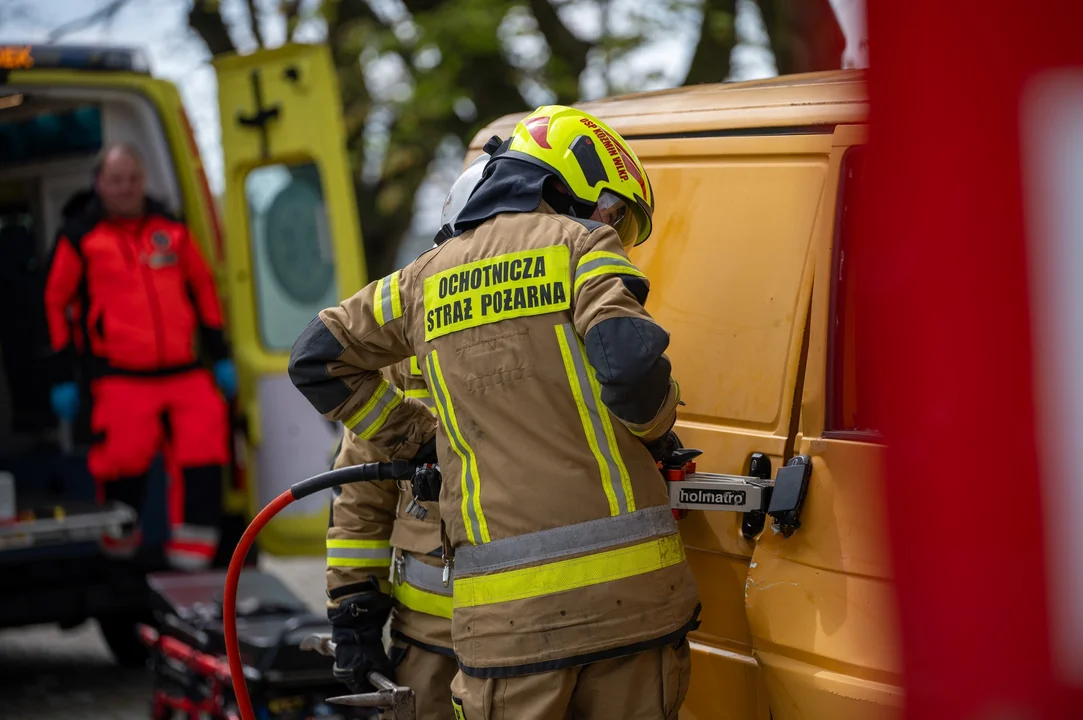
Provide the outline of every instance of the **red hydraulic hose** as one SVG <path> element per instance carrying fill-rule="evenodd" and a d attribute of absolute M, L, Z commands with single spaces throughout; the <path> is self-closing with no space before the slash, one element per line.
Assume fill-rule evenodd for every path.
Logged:
<path fill-rule="evenodd" d="M 244 532 L 231 559 L 226 577 L 223 602 L 223 620 L 228 663 L 235 695 L 242 720 L 256 720 L 245 681 L 237 631 L 236 606 L 239 582 L 246 557 L 258 534 L 277 513 L 295 500 L 291 488 L 278 496 L 257 515 Z"/>
<path fill-rule="evenodd" d="M 407 461 L 394 461 L 390 463 L 371 463 L 330 471 L 294 484 L 260 511 L 243 534 L 232 556 L 226 575 L 223 602 L 223 619 L 228 665 L 241 720 L 257 720 L 246 685 L 237 630 L 236 607 L 239 583 L 246 557 L 260 531 L 284 508 L 294 501 L 323 490 L 339 485 L 357 482 L 408 478 L 413 474 L 416 465 Z"/>

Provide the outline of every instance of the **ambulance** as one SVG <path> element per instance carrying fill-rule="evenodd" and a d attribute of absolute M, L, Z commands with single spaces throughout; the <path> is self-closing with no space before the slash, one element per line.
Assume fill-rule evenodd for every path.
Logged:
<path fill-rule="evenodd" d="M 226 561 L 248 518 L 293 482 L 327 470 L 340 434 L 296 392 L 286 373 L 290 345 L 316 312 L 365 286 L 366 278 L 353 183 L 346 157 L 342 118 L 328 109 L 340 106 L 336 77 L 326 47 L 303 45 L 216 60 L 226 179 L 221 213 L 207 181 L 193 132 L 175 86 L 152 75 L 139 49 L 11 44 L 0 46 L 0 426 L 0 562 L 0 625 L 58 622 L 69 626 L 96 616 L 118 660 L 139 664 L 130 622 L 139 604 L 111 578 L 91 576 L 94 531 L 124 520 L 119 510 L 97 511 L 84 461 L 90 433 L 59 427 L 49 408 L 49 378 L 40 368 L 50 352 L 42 296 L 51 250 L 67 207 L 91 189 L 95 154 L 112 142 L 133 144 L 144 159 L 148 192 L 188 224 L 214 272 L 227 317 L 227 332 L 241 383 L 233 414 L 235 458 L 222 500 L 227 513 L 219 562 Z M 323 555 L 328 499 L 324 495 L 295 505 L 259 536 L 262 549 L 276 555 Z M 163 514 L 145 517 L 145 536 L 161 536 L 167 523 Z M 57 594 L 58 581 L 79 590 Z M 167 482 L 158 491 L 163 509 Z"/>

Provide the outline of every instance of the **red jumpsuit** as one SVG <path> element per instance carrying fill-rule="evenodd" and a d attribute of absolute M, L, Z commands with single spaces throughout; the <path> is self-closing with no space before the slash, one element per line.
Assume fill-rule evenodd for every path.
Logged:
<path fill-rule="evenodd" d="M 121 500 L 140 510 L 146 492 L 147 472 L 166 439 L 183 488 L 167 494 L 171 498 L 181 498 L 181 507 L 170 507 L 171 535 L 165 550 L 173 567 L 193 569 L 209 566 L 217 548 L 223 468 L 229 461 L 227 408 L 210 375 L 199 363 L 195 344 L 197 329 L 201 330 L 203 347 L 214 361 L 228 357 L 222 334 L 222 318 L 213 279 L 185 225 L 170 217 L 163 208 L 150 200 L 142 218 L 107 218 L 96 200 L 91 202 L 83 215 L 68 222 L 59 234 L 46 287 L 45 302 L 53 350 L 75 356 L 77 347 L 90 381 L 92 446 L 88 458 L 89 470 L 97 482 L 99 498 Z M 106 544 L 106 551 L 119 556 L 135 552 L 139 536 Z"/>

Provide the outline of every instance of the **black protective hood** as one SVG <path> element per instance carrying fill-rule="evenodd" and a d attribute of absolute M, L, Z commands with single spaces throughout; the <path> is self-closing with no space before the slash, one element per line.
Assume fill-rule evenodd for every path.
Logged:
<path fill-rule="evenodd" d="M 455 221 L 456 234 L 475 228 L 494 216 L 504 213 L 523 213 L 535 211 L 542 204 L 545 182 L 553 173 L 532 163 L 497 154 L 487 165 L 477 186 Z"/>

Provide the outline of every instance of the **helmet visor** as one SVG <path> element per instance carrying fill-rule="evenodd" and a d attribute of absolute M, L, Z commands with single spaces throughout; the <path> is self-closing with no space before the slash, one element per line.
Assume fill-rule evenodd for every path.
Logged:
<path fill-rule="evenodd" d="M 607 190 L 603 190 L 600 194 L 596 207 L 590 219 L 609 225 L 617 232 L 625 249 L 630 248 L 635 245 L 639 238 L 640 228 L 638 217 L 626 200 Z"/>

